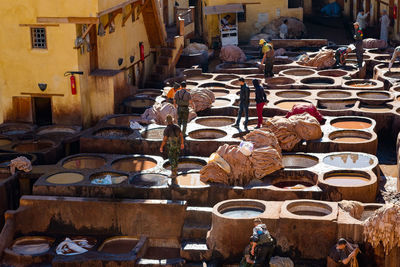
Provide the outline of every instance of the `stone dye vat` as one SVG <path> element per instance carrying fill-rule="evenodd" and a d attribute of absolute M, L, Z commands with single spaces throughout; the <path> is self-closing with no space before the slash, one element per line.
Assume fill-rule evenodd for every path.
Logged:
<path fill-rule="evenodd" d="M 357 93 L 357 95 L 362 103 L 373 105 L 379 105 L 393 100 L 393 98 L 389 92 L 369 91 L 364 91 L 366 92 L 361 92 Z"/>
<path fill-rule="evenodd" d="M 364 117 L 363 118 L 359 117 L 355 117 L 347 116 L 348 117 L 343 117 L 334 119 L 330 121 L 330 125 L 336 128 L 352 130 L 366 129 L 375 128 L 375 122 L 372 120 L 368 118 Z"/>
<path fill-rule="evenodd" d="M 34 141 L 36 140 L 32 140 L 30 141 L 26 141 L 20 142 L 20 143 L 13 146 L 13 150 L 15 150 L 17 152 L 24 153 L 39 152 L 51 149 L 52 148 L 55 146 L 54 142 L 53 142 L 49 140 L 42 140 Z"/>
<path fill-rule="evenodd" d="M 345 143 L 360 143 L 367 142 L 371 140 L 372 136 L 370 133 L 362 131 L 350 130 L 344 130 L 340 131 L 336 131 L 330 134 L 329 137 L 332 141 L 336 142 Z"/>
<path fill-rule="evenodd" d="M 321 70 L 323 71 L 318 71 L 318 73 L 316 73 L 320 76 L 331 77 L 337 78 L 338 77 L 342 77 L 348 75 L 348 72 L 343 70 Z"/>
<path fill-rule="evenodd" d="M 152 173 L 145 173 L 141 174 L 137 174 L 132 177 L 129 181 L 129 183 L 136 187 L 163 187 L 168 186 L 169 180 L 168 176 L 162 174 Z"/>
<path fill-rule="evenodd" d="M 69 137 L 75 135 L 80 132 L 80 127 L 66 126 L 55 125 L 51 125 L 49 126 L 45 126 L 40 128 L 36 130 L 36 134 L 40 136 L 59 137 Z"/>
<path fill-rule="evenodd" d="M 208 117 L 204 117 L 198 118 L 194 122 L 203 126 L 210 127 L 221 127 L 228 126 L 234 124 L 236 120 L 232 117 L 218 116 L 212 116 Z"/>
<path fill-rule="evenodd" d="M 139 96 L 135 97 L 128 97 L 128 98 L 124 100 L 122 105 L 124 110 L 124 113 L 133 113 L 142 114 L 147 108 L 151 107 L 155 103 L 155 99 L 150 97 L 144 96 L 140 97 Z"/>
<path fill-rule="evenodd" d="M 383 82 L 377 80 L 365 79 L 367 80 L 361 79 L 352 79 L 354 80 L 346 81 L 341 86 L 345 89 L 358 89 L 377 90 L 381 90 L 385 87 L 384 86 Z"/>
<path fill-rule="evenodd" d="M 95 137 L 112 138 L 122 138 L 127 137 L 134 132 L 131 129 L 122 127 L 104 127 L 106 128 L 102 128 L 94 132 L 93 134 Z"/>
<path fill-rule="evenodd" d="M 319 163 L 319 159 L 316 157 L 310 155 L 302 154 L 285 154 L 287 155 L 283 155 L 282 160 L 284 167 L 284 168 L 293 169 L 298 169 L 309 168 L 314 166 Z"/>
<path fill-rule="evenodd" d="M 130 122 L 130 120 L 136 120 L 140 119 L 140 115 L 118 115 L 113 117 L 112 117 L 105 121 L 107 124 L 121 126 L 129 126 Z"/>
<path fill-rule="evenodd" d="M 247 201 L 242 200 L 238 200 L 236 201 L 231 201 L 219 206 L 218 208 L 218 212 L 220 216 L 233 219 L 246 219 L 248 220 L 252 218 L 256 218 L 260 216 L 266 209 L 266 207 L 262 204 L 256 201 L 246 200 Z"/>
<path fill-rule="evenodd" d="M 208 80 L 213 78 L 213 75 L 209 74 L 200 74 L 202 75 L 190 76 L 188 77 L 187 80 L 192 81 L 201 81 Z"/>
<path fill-rule="evenodd" d="M 317 93 L 317 96 L 320 98 L 326 98 L 331 99 L 329 98 L 338 99 L 348 98 L 352 96 L 351 92 L 349 92 L 337 90 L 331 91 L 332 90 L 328 91 L 321 91 Z"/>
<path fill-rule="evenodd" d="M 190 157 L 186 157 L 184 158 L 180 158 L 178 164 L 178 171 L 183 173 L 186 172 L 194 170 L 199 170 L 204 166 L 206 165 L 206 161 L 201 159 Z M 163 166 L 166 170 L 170 170 L 170 166 L 169 161 L 166 161 L 163 165 Z"/>
<path fill-rule="evenodd" d="M 298 91 L 292 90 L 294 91 L 284 91 L 276 92 L 275 95 L 282 98 L 303 98 L 311 95 L 311 93 L 306 91 Z"/>
<path fill-rule="evenodd" d="M 323 163 L 337 168 L 346 169 L 357 169 L 372 168 L 376 167 L 378 163 L 376 158 L 371 155 L 363 153 L 355 152 L 339 152 L 337 153 L 332 153 L 331 155 L 323 157 Z"/>
<path fill-rule="evenodd" d="M 331 78 L 325 77 L 311 77 L 309 78 L 305 78 L 300 81 L 303 84 L 307 86 L 313 86 L 313 87 L 317 86 L 322 87 L 326 86 L 333 85 L 335 84 L 335 80 Z"/>
<path fill-rule="evenodd" d="M 112 254 L 127 254 L 134 250 L 134 249 L 139 242 L 139 239 L 135 238 L 136 237 L 122 236 L 120 237 L 116 236 L 118 237 L 113 237 L 106 240 L 103 243 L 99 248 L 98 251 L 103 253 Z"/>
<path fill-rule="evenodd" d="M 28 124 L 18 123 L 6 123 L 1 125 L 0 126 L 0 134 L 10 136 L 14 136 L 26 134 L 33 131 L 34 130 L 34 126 Z"/>
<path fill-rule="evenodd" d="M 75 156 L 65 159 L 62 164 L 63 168 L 68 169 L 97 169 L 102 167 L 106 164 L 106 160 L 103 158 L 104 157 L 87 155 L 88 156 Z"/>
<path fill-rule="evenodd" d="M 290 89 L 295 82 L 295 80 L 291 78 L 287 77 L 275 77 L 271 78 L 267 78 L 265 82 L 268 88 L 277 89 Z"/>
<path fill-rule="evenodd" d="M 333 213 L 333 208 L 329 205 L 321 202 L 313 201 L 307 201 L 297 200 L 299 201 L 294 201 L 285 206 L 286 211 L 287 211 L 291 214 L 298 216 L 303 216 L 322 217 L 330 215 Z"/>
<path fill-rule="evenodd" d="M 201 129 L 193 131 L 192 130 L 189 134 L 189 137 L 193 139 L 217 139 L 225 137 L 227 134 L 225 131 L 216 129 L 211 129 L 211 128 L 209 129 Z"/>
<path fill-rule="evenodd" d="M 241 77 L 237 75 L 226 75 L 222 74 L 217 76 L 213 79 L 216 81 L 225 81 L 223 82 L 231 81 L 235 79 L 239 79 Z"/>
<path fill-rule="evenodd" d="M 335 110 L 343 110 L 350 109 L 354 107 L 356 103 L 356 100 L 318 100 L 318 105 L 316 106 L 320 109 Z"/>
<path fill-rule="evenodd" d="M 275 103 L 274 105 L 279 108 L 285 110 L 291 110 L 294 105 L 301 104 L 310 104 L 310 102 L 301 100 L 295 101 L 297 100 L 284 100 L 276 102 Z"/>
<path fill-rule="evenodd" d="M 75 184 L 80 182 L 84 180 L 84 175 L 81 174 L 76 172 L 61 172 L 49 176 L 46 180 L 47 183 L 54 184 L 64 185 L 71 184 Z"/>
<path fill-rule="evenodd" d="M 108 171 L 106 172 L 101 172 L 93 174 L 90 176 L 90 180 L 92 184 L 101 185 L 117 185 L 122 183 L 127 180 L 128 180 L 128 176 L 127 175 L 123 173 L 113 172 Z"/>
<path fill-rule="evenodd" d="M 388 104 L 378 105 L 374 105 L 360 104 L 359 109 L 364 112 L 373 113 L 385 113 L 390 112 L 393 108 L 393 106 Z"/>
<path fill-rule="evenodd" d="M 140 172 L 146 170 L 151 169 L 157 166 L 157 161 L 154 160 L 148 157 L 126 157 L 114 161 L 111 166 L 114 170 L 126 172 Z"/>
<path fill-rule="evenodd" d="M 281 75 L 290 76 L 301 77 L 314 75 L 316 72 L 316 71 L 312 69 L 300 68 L 292 68 L 294 69 L 289 69 L 281 71 L 279 74 Z"/>
<path fill-rule="evenodd" d="M 214 102 L 212 104 L 212 108 L 221 108 L 231 106 L 232 102 L 230 99 L 227 98 L 223 98 L 219 97 L 217 98 L 216 98 Z"/>

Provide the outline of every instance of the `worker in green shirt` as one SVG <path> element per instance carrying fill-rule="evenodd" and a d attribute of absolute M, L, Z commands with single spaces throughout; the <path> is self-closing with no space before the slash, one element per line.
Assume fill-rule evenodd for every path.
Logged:
<path fill-rule="evenodd" d="M 273 71 L 274 59 L 274 50 L 272 44 L 268 43 L 263 39 L 262 38 L 259 42 L 259 45 L 262 46 L 261 53 L 262 51 L 263 57 L 263 58 L 261 62 L 261 65 L 265 63 L 264 72 L 264 77 L 266 78 L 275 76 L 274 75 Z"/>

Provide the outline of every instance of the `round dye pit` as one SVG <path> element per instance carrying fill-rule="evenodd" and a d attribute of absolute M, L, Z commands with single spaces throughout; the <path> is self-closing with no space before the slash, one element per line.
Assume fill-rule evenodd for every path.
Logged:
<path fill-rule="evenodd" d="M 27 125 L 4 125 L 0 127 L 0 134 L 9 135 L 20 135 L 25 134 L 32 130 L 32 127 Z"/>
<path fill-rule="evenodd" d="M 276 93 L 276 96 L 283 98 L 301 98 L 306 97 L 311 95 L 311 93 L 310 92 L 302 91 L 281 91 Z"/>
<path fill-rule="evenodd" d="M 223 97 L 228 95 L 229 93 L 230 95 L 230 91 L 226 89 L 220 88 L 214 88 L 216 87 L 212 88 L 211 90 L 214 94 L 215 97 Z"/>
<path fill-rule="evenodd" d="M 202 167 L 206 165 L 206 162 L 204 160 L 192 158 L 182 158 L 179 160 L 178 167 L 178 171 L 181 172 L 188 172 L 194 170 L 198 170 L 202 169 Z M 170 166 L 169 162 L 167 161 L 163 166 L 164 169 L 169 170 L 171 169 Z"/>
<path fill-rule="evenodd" d="M 0 146 L 5 146 L 11 144 L 11 140 L 6 138 L 0 138 Z"/>
<path fill-rule="evenodd" d="M 92 184 L 103 185 L 116 184 L 120 184 L 124 182 L 124 181 L 128 179 L 128 176 L 120 173 L 112 172 L 100 172 L 102 173 L 97 173 L 90 176 L 90 179 Z M 108 179 L 109 177 L 111 180 L 111 181 Z"/>
<path fill-rule="evenodd" d="M 210 117 L 208 118 L 199 118 L 194 121 L 198 124 L 209 127 L 222 127 L 232 125 L 234 122 L 235 124 L 235 118 L 225 117 Z"/>
<path fill-rule="evenodd" d="M 50 141 L 46 141 L 40 140 L 38 141 L 26 141 L 13 146 L 13 149 L 18 152 L 23 152 L 27 153 L 32 152 L 37 152 L 46 150 L 51 148 L 54 147 L 54 143 Z"/>
<path fill-rule="evenodd" d="M 49 251 L 52 244 L 53 244 L 54 240 L 54 239 L 49 238 L 45 237 L 33 237 L 30 236 L 26 237 L 22 237 L 15 240 L 10 248 L 10 250 L 17 254 L 22 255 L 30 255 L 30 256 L 43 254 Z"/>
<path fill-rule="evenodd" d="M 389 54 L 393 53 L 393 49 L 384 49 L 374 48 L 376 49 L 372 49 L 368 50 L 368 53 L 381 55 L 382 54 Z"/>
<path fill-rule="evenodd" d="M 317 96 L 321 98 L 332 98 L 339 99 L 348 98 L 352 95 L 351 94 L 350 92 L 341 91 L 337 90 L 338 91 L 324 91 L 317 93 Z"/>
<path fill-rule="evenodd" d="M 361 104 L 363 105 L 360 105 L 359 109 L 366 112 L 380 113 L 384 113 L 389 112 L 391 111 L 393 107 L 390 105 L 367 105 Z"/>
<path fill-rule="evenodd" d="M 292 155 L 283 155 L 282 161 L 283 161 L 284 168 L 298 169 L 305 168 L 309 168 L 314 166 L 319 163 L 319 159 L 316 157 L 310 155 L 294 154 Z"/>
<path fill-rule="evenodd" d="M 53 174 L 46 179 L 46 182 L 53 184 L 65 185 L 66 184 L 73 184 L 81 182 L 84 180 L 84 176 L 82 174 L 73 172 L 63 172 L 61 173 Z"/>
<path fill-rule="evenodd" d="M 367 80 L 350 80 L 352 81 L 348 81 L 344 82 L 344 86 L 346 87 L 355 88 L 365 88 L 370 89 L 378 86 L 378 82 L 377 81 Z M 383 84 L 382 83 L 382 88 L 375 88 L 377 89 L 381 89 L 383 88 Z"/>
<path fill-rule="evenodd" d="M 360 98 L 361 102 L 369 104 L 382 104 L 384 103 L 392 100 L 392 97 L 390 93 L 386 92 L 368 91 L 364 91 L 366 92 L 358 92 L 357 95 Z"/>
<path fill-rule="evenodd" d="M 332 213 L 332 208 L 328 205 L 324 203 L 319 202 L 307 201 L 296 201 L 289 203 L 287 206 L 287 210 L 294 215 L 305 216 L 321 217 L 329 215 Z"/>
<path fill-rule="evenodd" d="M 370 182 L 370 178 L 368 174 L 364 173 L 358 173 L 350 172 L 352 173 L 340 172 L 333 172 L 335 173 L 330 173 L 325 175 L 324 178 L 324 182 L 332 186 L 341 187 L 361 186 L 365 186 L 366 185 Z"/>
<path fill-rule="evenodd" d="M 301 104 L 308 104 L 311 102 L 305 101 L 280 101 L 275 103 L 275 106 L 284 110 L 291 110 L 294 105 Z"/>
<path fill-rule="evenodd" d="M 376 61 L 380 61 L 381 63 L 384 62 L 390 62 L 391 58 L 391 56 L 389 55 L 385 56 L 378 56 L 374 58 Z"/>
<path fill-rule="evenodd" d="M 319 71 L 318 74 L 319 76 L 332 77 L 342 77 L 348 75 L 348 72 L 341 70 L 322 70 L 324 71 Z"/>
<path fill-rule="evenodd" d="M 311 78 L 307 78 L 303 79 L 300 81 L 302 84 L 316 86 L 323 86 L 332 85 L 335 83 L 334 79 L 325 77 L 309 77 Z"/>
<path fill-rule="evenodd" d="M 216 108 L 230 106 L 231 104 L 231 100 L 224 98 L 216 98 L 214 102 L 212 103 L 212 107 Z"/>
<path fill-rule="evenodd" d="M 316 73 L 316 71 L 311 69 L 295 68 L 293 69 L 289 69 L 281 71 L 280 74 L 290 76 L 295 76 L 299 77 L 308 76 L 312 75 Z"/>
<path fill-rule="evenodd" d="M 163 139 L 163 136 L 165 127 L 159 127 L 161 128 L 157 128 L 146 130 L 142 133 L 142 138 L 147 139 L 155 140 L 159 140 Z"/>
<path fill-rule="evenodd" d="M 113 125 L 128 126 L 130 125 L 130 120 L 136 120 L 140 119 L 140 115 L 120 115 L 122 116 L 113 117 L 106 121 L 106 123 Z"/>
<path fill-rule="evenodd" d="M 271 88 L 289 87 L 290 87 L 291 84 L 295 83 L 295 80 L 287 77 L 272 77 L 274 78 L 269 78 L 265 81 L 268 87 Z"/>
<path fill-rule="evenodd" d="M 303 180 L 308 178 L 304 177 L 297 177 L 300 179 L 296 181 L 283 181 L 275 182 L 274 181 L 273 186 L 283 189 L 292 190 L 300 190 L 314 186 L 315 184 Z"/>
<path fill-rule="evenodd" d="M 125 254 L 129 253 L 134 249 L 138 242 L 139 241 L 135 238 L 131 237 L 115 237 L 107 239 L 101 246 L 100 245 L 99 251 L 104 253 L 111 254 Z"/>
<path fill-rule="evenodd" d="M 249 219 L 253 218 L 258 217 L 265 211 L 266 207 L 261 203 L 255 201 L 247 200 L 231 200 L 221 204 L 218 208 L 218 211 L 222 216 L 227 217 L 233 219 Z"/>
<path fill-rule="evenodd" d="M 102 167 L 106 164 L 106 160 L 104 158 L 97 156 L 77 156 L 79 157 L 75 157 L 65 160 L 62 166 L 67 169 L 97 169 Z"/>
<path fill-rule="evenodd" d="M 365 118 L 354 118 L 348 117 L 350 118 L 341 118 L 333 119 L 330 123 L 333 127 L 343 129 L 355 130 L 360 129 L 367 129 L 371 127 L 373 122 L 369 119 Z"/>
<path fill-rule="evenodd" d="M 76 134 L 78 131 L 75 129 L 69 127 L 55 126 L 48 126 L 50 127 L 46 127 L 39 129 L 36 133 L 36 134 L 41 135 L 50 135 L 48 134 L 55 135 L 59 135 L 66 136 Z"/>
<path fill-rule="evenodd" d="M 200 173 L 185 173 L 187 174 L 182 174 L 177 177 L 177 184 L 182 187 L 198 187 L 207 185 L 200 180 Z"/>
<path fill-rule="evenodd" d="M 152 98 L 156 98 L 156 97 L 161 95 L 162 94 L 162 90 L 156 89 L 139 89 L 137 95 L 135 96 L 148 96 Z"/>
<path fill-rule="evenodd" d="M 103 128 L 96 131 L 92 134 L 96 137 L 111 138 L 120 138 L 127 137 L 134 132 L 130 129 L 126 128 L 110 127 L 111 128 Z"/>
<path fill-rule="evenodd" d="M 177 259 L 181 258 L 180 253 L 180 248 L 164 247 L 148 247 L 143 257 L 141 258 L 146 259 L 150 259 L 164 261 L 170 259 Z M 175 264 L 171 263 L 173 264 L 168 264 L 174 266 L 175 266 Z"/>
<path fill-rule="evenodd" d="M 318 100 L 318 102 L 317 106 L 319 109 L 338 110 L 343 110 L 353 108 L 356 102 L 356 100 Z"/>
<path fill-rule="evenodd" d="M 346 152 L 337 154 L 327 156 L 323 158 L 323 163 L 334 167 L 346 169 L 372 168 L 373 167 L 375 163 L 374 159 L 372 155 L 354 152 Z"/>
<path fill-rule="evenodd" d="M 275 58 L 274 61 L 274 65 L 285 65 L 293 63 L 293 60 L 286 58 Z"/>
<path fill-rule="evenodd" d="M 144 97 L 136 97 L 132 99 L 128 99 L 124 101 L 124 105 L 128 107 L 137 108 L 144 108 L 151 107 L 155 102 L 156 101 L 152 98 Z"/>
<path fill-rule="evenodd" d="M 226 132 L 221 130 L 215 129 L 198 129 L 200 130 L 196 130 L 189 133 L 189 137 L 195 139 L 217 139 L 225 137 L 227 134 Z"/>
<path fill-rule="evenodd" d="M 214 80 L 219 81 L 230 81 L 235 79 L 239 79 L 241 77 L 237 75 L 219 75 L 215 77 Z"/>
<path fill-rule="evenodd" d="M 252 84 L 253 79 L 249 78 L 247 78 L 246 77 L 245 82 L 249 87 L 253 87 L 253 82 Z M 235 80 L 230 83 L 233 86 L 240 87 L 240 83 L 239 80 Z M 260 84 L 261 82 L 259 78 Z"/>
<path fill-rule="evenodd" d="M 191 76 L 187 78 L 187 80 L 194 81 L 201 81 L 211 79 L 213 78 L 213 75 L 204 74 L 200 74 L 202 75 Z"/>
<path fill-rule="evenodd" d="M 124 158 L 117 160 L 112 163 L 112 168 L 115 170 L 127 172 L 138 172 L 156 167 L 158 163 L 154 160 L 150 158 L 144 157 L 130 157 L 128 158 Z"/>
<path fill-rule="evenodd" d="M 134 176 L 130 179 L 129 183 L 137 187 L 151 187 L 166 186 L 168 183 L 168 177 L 164 175 L 160 174 L 151 173 L 147 173 L 145 174 L 138 174 Z"/>
<path fill-rule="evenodd" d="M 372 137 L 371 133 L 366 132 L 362 131 L 350 130 L 343 130 L 341 131 L 337 131 L 333 132 L 329 135 L 329 139 L 335 142 L 344 143 L 360 143 L 369 141 Z"/>

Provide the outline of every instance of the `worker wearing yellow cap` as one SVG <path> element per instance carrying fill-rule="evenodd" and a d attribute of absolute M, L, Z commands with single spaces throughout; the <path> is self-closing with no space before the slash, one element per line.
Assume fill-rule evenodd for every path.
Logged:
<path fill-rule="evenodd" d="M 263 56 L 261 63 L 261 65 L 265 63 L 264 72 L 264 77 L 266 78 L 275 76 L 274 75 L 273 71 L 274 57 L 274 50 L 272 44 L 271 44 L 267 42 L 263 39 L 262 38 L 259 42 L 259 44 L 262 48 L 261 49 Z"/>

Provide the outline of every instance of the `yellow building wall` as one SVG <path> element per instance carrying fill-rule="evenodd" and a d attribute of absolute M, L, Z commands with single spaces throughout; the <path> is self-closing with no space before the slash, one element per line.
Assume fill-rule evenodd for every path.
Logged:
<path fill-rule="evenodd" d="M 22 27 L 18 24 L 36 24 L 36 17 L 47 16 L 88 16 L 88 14 L 96 15 L 97 9 L 97 0 L 82 1 L 78 0 L 55 1 L 37 0 L 14 0 L 12 1 L 0 1 L 0 14 L 2 29 L 0 36 L 0 44 L 2 48 L 2 55 L 0 59 L 0 67 L 1 103 L 0 107 L 2 115 L 0 122 L 5 118 L 12 118 L 12 96 L 19 96 L 23 93 L 54 94 L 62 94 L 65 96 L 52 96 L 53 116 L 53 122 L 58 123 L 70 122 L 72 124 L 81 124 L 80 112 L 79 77 L 78 80 L 78 95 L 71 95 L 69 78 L 64 76 L 64 72 L 78 70 L 77 50 L 73 49 L 76 32 L 75 24 L 61 24 L 57 27 L 46 27 L 48 49 L 31 49 L 30 27 Z M 43 93 L 38 87 L 38 83 L 47 83 L 47 89 Z"/>
<path fill-rule="evenodd" d="M 281 16 L 286 16 L 295 17 L 301 20 L 303 19 L 303 8 L 298 8 L 288 9 L 288 1 L 276 0 L 262 1 L 256 2 L 261 4 L 254 4 L 254 1 L 250 0 L 206 0 L 204 5 L 211 6 L 238 3 L 242 4 L 251 3 L 246 6 L 246 22 L 242 22 L 238 23 L 239 31 L 239 42 L 248 42 L 251 36 L 258 33 L 254 25 L 258 20 L 259 13 L 268 13 L 268 20 L 269 22 L 277 18 L 279 12 Z M 205 26 L 204 29 L 209 45 L 211 45 L 212 37 L 220 37 L 219 28 L 219 22 L 218 15 L 204 15 L 203 20 Z"/>

